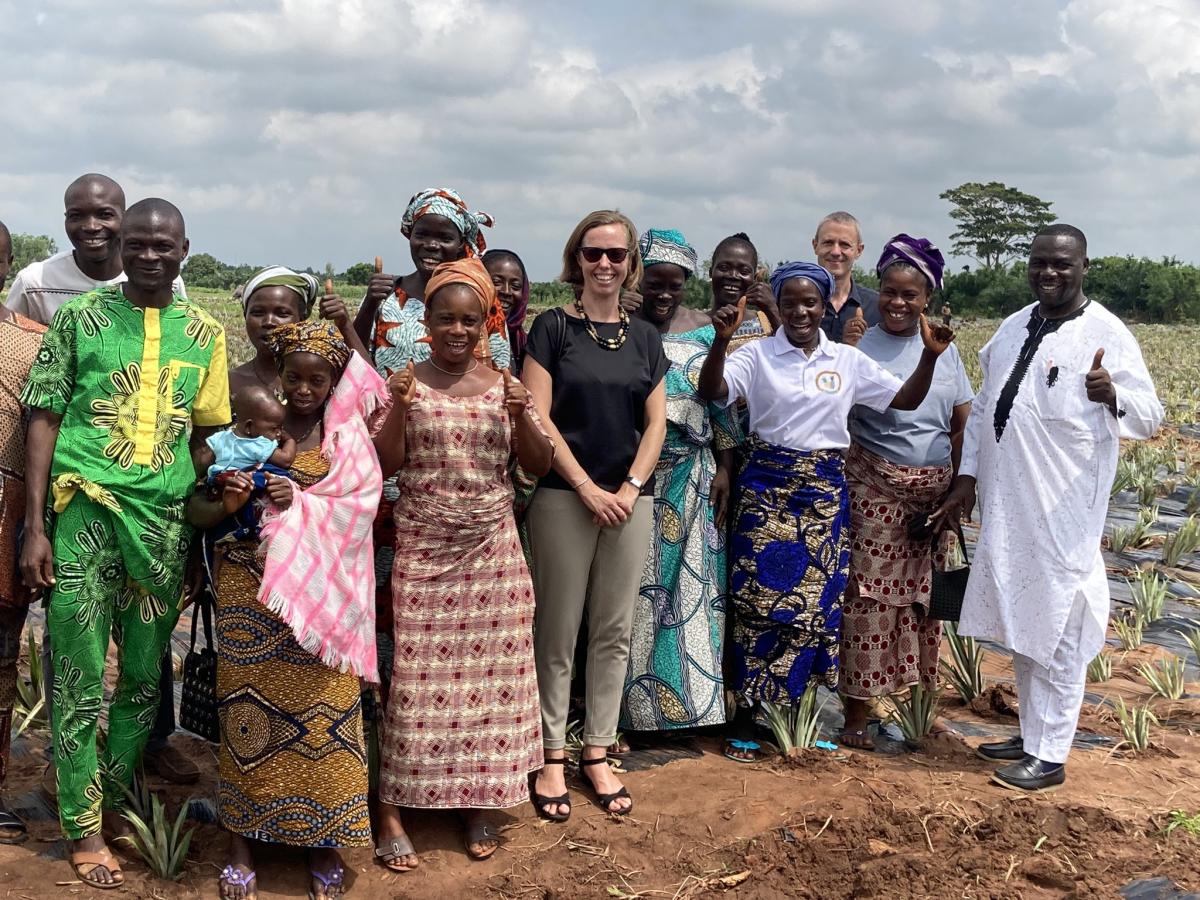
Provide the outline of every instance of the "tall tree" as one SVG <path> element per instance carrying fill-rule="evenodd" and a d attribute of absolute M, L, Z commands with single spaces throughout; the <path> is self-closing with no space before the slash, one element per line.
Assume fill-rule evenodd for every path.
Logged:
<path fill-rule="evenodd" d="M 13 262 L 12 270 L 14 274 L 32 262 L 40 261 L 45 259 L 57 252 L 57 247 L 53 238 L 45 235 L 34 235 L 19 233 L 15 233 L 11 235 L 12 240 Z"/>
<path fill-rule="evenodd" d="M 953 253 L 971 257 L 987 268 L 997 268 L 1015 259 L 1027 256 L 1033 238 L 1040 229 L 1055 220 L 1050 210 L 1051 203 L 999 182 L 980 183 L 971 182 L 944 191 L 938 196 L 952 204 L 951 216 L 959 226 L 951 235 Z"/>

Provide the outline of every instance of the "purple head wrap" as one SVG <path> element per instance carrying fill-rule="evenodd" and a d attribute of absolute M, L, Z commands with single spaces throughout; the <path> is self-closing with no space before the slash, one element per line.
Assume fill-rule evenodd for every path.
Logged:
<path fill-rule="evenodd" d="M 945 261 L 940 251 L 927 239 L 914 237 L 901 233 L 890 239 L 886 244 L 876 267 L 877 274 L 881 277 L 888 266 L 898 261 L 903 261 L 913 266 L 923 274 L 933 290 L 941 288 Z"/>
<path fill-rule="evenodd" d="M 812 263 L 796 261 L 783 263 L 774 270 L 770 277 L 770 283 L 773 294 L 778 302 L 784 284 L 794 278 L 805 278 L 813 282 L 818 288 L 824 301 L 828 302 L 834 288 L 835 280 L 831 273 L 822 266 Z"/>

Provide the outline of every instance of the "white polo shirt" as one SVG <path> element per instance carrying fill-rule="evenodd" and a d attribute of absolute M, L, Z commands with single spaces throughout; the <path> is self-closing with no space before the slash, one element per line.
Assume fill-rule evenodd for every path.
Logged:
<path fill-rule="evenodd" d="M 748 407 L 751 429 L 767 442 L 796 450 L 846 449 L 849 445 L 848 417 L 852 407 L 858 403 L 880 412 L 886 410 L 904 383 L 855 347 L 833 342 L 820 332 L 818 345 L 810 357 L 789 342 L 782 327 L 771 337 L 747 344 L 730 355 L 725 362 L 724 378 L 728 393 L 726 406 L 743 397 Z"/>
<path fill-rule="evenodd" d="M 8 309 L 48 326 L 58 309 L 72 298 L 101 286 L 122 283 L 128 280 L 124 272 L 112 279 L 101 281 L 94 280 L 80 270 L 74 259 L 72 249 L 59 252 L 45 260 L 31 263 L 21 270 L 13 281 L 5 303 Z M 175 294 L 186 297 L 183 281 L 180 276 L 172 283 Z"/>

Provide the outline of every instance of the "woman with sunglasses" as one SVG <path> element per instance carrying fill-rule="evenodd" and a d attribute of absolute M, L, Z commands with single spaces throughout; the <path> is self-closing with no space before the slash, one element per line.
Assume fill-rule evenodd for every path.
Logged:
<path fill-rule="evenodd" d="M 633 318 L 619 305 L 621 290 L 638 285 L 643 273 L 634 224 L 619 212 L 604 210 L 591 213 L 577 225 L 564 249 L 562 282 L 582 282 L 583 290 L 576 302 L 540 314 L 531 327 L 522 377 L 557 448 L 552 471 L 541 480 L 527 515 L 536 599 L 535 657 L 542 711 L 545 764 L 533 786 L 533 802 L 540 816 L 564 822 L 571 812 L 565 782 L 565 737 L 574 649 L 586 605 L 588 618 L 588 650 L 585 676 L 587 702 L 580 770 L 604 811 L 624 816 L 634 803 L 607 764 L 607 748 L 614 743 L 628 659 L 633 613 L 652 530 L 653 476 L 666 432 L 665 374 L 669 366 L 657 328 L 643 318 Z"/>

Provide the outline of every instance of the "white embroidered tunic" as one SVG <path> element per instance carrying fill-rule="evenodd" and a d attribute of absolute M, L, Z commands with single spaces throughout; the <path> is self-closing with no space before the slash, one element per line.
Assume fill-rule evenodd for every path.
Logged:
<path fill-rule="evenodd" d="M 967 424 L 959 474 L 976 476 L 981 518 L 980 540 L 975 551 L 960 624 L 960 633 L 993 640 L 1048 667 L 1063 634 L 1077 592 L 1083 592 L 1087 609 L 1078 651 L 1085 665 L 1100 649 L 1106 632 L 1110 601 L 1100 544 L 1118 457 L 1118 438 L 1149 439 L 1160 426 L 1164 413 L 1135 337 L 1117 317 L 1092 300 L 1060 321 L 1041 318 L 1034 303 L 1007 318 L 980 352 L 984 379 Z M 1116 390 L 1117 415 L 1086 397 L 1085 378 L 1099 349 Z"/>

